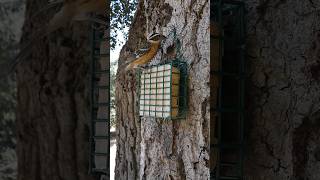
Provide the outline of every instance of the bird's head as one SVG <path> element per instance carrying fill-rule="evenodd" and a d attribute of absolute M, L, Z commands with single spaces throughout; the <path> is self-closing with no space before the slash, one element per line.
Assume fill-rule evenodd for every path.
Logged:
<path fill-rule="evenodd" d="M 164 39 L 167 37 L 163 35 L 158 33 L 151 33 L 153 34 L 149 34 L 147 38 L 147 41 L 151 43 L 159 43 Z"/>

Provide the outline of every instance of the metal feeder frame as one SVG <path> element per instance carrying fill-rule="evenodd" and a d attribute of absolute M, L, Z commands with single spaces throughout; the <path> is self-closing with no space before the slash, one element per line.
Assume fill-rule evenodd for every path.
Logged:
<path fill-rule="evenodd" d="M 156 89 L 156 94 L 153 94 L 157 96 L 158 95 L 169 95 L 170 99 L 140 99 L 145 95 L 154 95 L 152 94 L 140 94 L 142 86 L 141 81 L 142 70 L 138 70 L 139 82 L 139 113 L 140 115 L 140 111 L 147 111 L 149 115 L 151 112 L 160 113 L 170 113 L 169 117 L 163 119 L 168 120 L 170 120 L 185 119 L 187 114 L 188 105 L 187 101 L 188 97 L 187 90 L 188 81 L 187 70 L 187 66 L 186 62 L 180 60 L 180 57 L 175 59 L 168 62 L 164 62 L 157 65 L 153 65 L 146 68 L 146 69 L 157 68 L 157 72 L 161 72 L 162 71 L 158 71 L 158 67 L 162 65 L 170 65 L 171 67 L 170 74 L 166 76 L 164 75 L 163 74 L 163 78 L 168 77 L 170 77 L 170 90 L 169 94 L 167 93 L 162 93 L 158 94 L 157 91 L 157 86 Z M 178 114 L 176 117 L 172 117 L 172 105 L 171 107 L 172 99 L 171 101 L 172 95 L 172 74 L 175 72 L 172 72 L 172 67 L 179 69 L 180 73 L 179 87 L 178 104 Z M 155 111 L 148 110 L 142 109 L 144 110 L 140 110 L 140 100 L 170 100 L 170 111 L 168 112 L 155 110 Z M 159 106 L 163 107 L 163 105 L 149 105 L 151 104 L 145 105 L 145 104 L 142 106 L 155 106 L 155 107 Z M 150 86 L 149 92 L 151 92 L 151 88 Z M 144 89 L 149 89 L 144 86 Z M 145 86 L 145 77 L 144 79 L 144 84 Z M 165 83 L 165 81 L 163 81 L 163 86 Z M 157 80 L 156 83 L 152 83 L 157 85 Z M 153 116 L 147 116 L 150 117 L 155 117 Z M 151 77 L 151 72 L 150 74 L 150 79 Z M 157 117 L 155 118 L 159 118 L 161 117 Z M 157 76 L 156 79 L 158 79 Z"/>
<path fill-rule="evenodd" d="M 215 180 L 243 180 L 244 178 L 243 172 L 244 150 L 244 133 L 245 111 L 245 22 L 244 13 L 245 5 L 243 1 L 229 0 L 214 0 L 211 4 L 212 8 L 210 13 L 211 15 L 210 19 L 217 24 L 220 32 L 219 36 L 210 37 L 219 41 L 219 56 L 218 60 L 219 68 L 213 71 L 214 75 L 218 77 L 218 96 L 217 108 L 213 110 L 218 114 L 217 122 L 210 122 L 212 123 L 216 123 L 215 131 L 217 139 L 217 142 L 211 142 L 211 150 L 217 151 L 217 156 L 215 169 L 210 169 L 210 179 Z M 221 125 L 227 113 L 233 113 L 238 115 L 233 118 L 237 121 L 238 142 L 231 143 L 227 142 L 223 142 L 222 135 L 223 134 Z M 238 88 L 234 89 L 234 93 L 238 93 L 237 105 L 233 107 L 228 106 L 226 102 L 224 102 L 225 98 L 225 88 L 224 83 L 226 78 L 234 78 L 238 83 Z M 230 49 L 234 50 L 238 53 L 238 59 L 234 59 L 238 64 L 238 68 L 236 72 L 229 72 L 225 70 L 226 66 L 224 63 L 224 57 Z M 228 19 L 224 19 L 227 15 L 231 16 L 234 24 L 232 26 L 235 37 L 229 37 L 223 33 L 224 25 Z M 230 151 L 237 152 L 238 155 L 235 162 L 226 162 L 222 161 L 222 154 L 226 152 Z M 231 173 L 225 170 L 227 168 L 233 168 L 234 171 Z"/>

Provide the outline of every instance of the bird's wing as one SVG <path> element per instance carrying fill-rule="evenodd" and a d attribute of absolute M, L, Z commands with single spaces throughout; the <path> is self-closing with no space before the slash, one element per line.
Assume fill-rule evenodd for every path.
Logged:
<path fill-rule="evenodd" d="M 144 54 L 150 50 L 150 48 L 142 48 L 134 52 L 134 54 L 136 58 L 140 57 Z"/>

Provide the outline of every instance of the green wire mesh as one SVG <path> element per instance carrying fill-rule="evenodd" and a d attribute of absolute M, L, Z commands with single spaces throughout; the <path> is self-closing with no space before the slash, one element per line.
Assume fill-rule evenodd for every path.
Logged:
<path fill-rule="evenodd" d="M 212 129 L 217 140 L 211 140 L 211 154 L 215 154 L 215 157 L 211 156 L 216 162 L 214 167 L 210 167 L 210 179 L 215 180 L 220 180 L 235 179 L 240 180 L 244 179 L 243 173 L 244 155 L 244 133 L 245 111 L 245 104 L 244 100 L 245 96 L 245 16 L 244 18 L 245 5 L 243 1 L 229 0 L 214 0 L 212 4 L 211 21 L 216 23 L 221 33 L 217 36 L 210 37 L 219 45 L 219 56 L 214 61 L 218 65 L 217 70 L 212 71 L 218 79 L 218 91 L 217 108 L 213 110 L 218 114 L 216 122 L 214 118 L 210 123 L 215 123 L 216 128 Z M 232 160 L 228 159 L 230 156 L 234 158 Z"/>
<path fill-rule="evenodd" d="M 174 59 L 174 60 L 149 67 L 139 72 L 139 116 L 162 118 L 168 120 L 177 119 L 181 119 L 186 117 L 187 109 L 187 67 L 186 63 L 178 59 Z"/>
<path fill-rule="evenodd" d="M 89 174 L 99 177 L 101 176 L 108 178 L 109 176 L 110 167 L 109 163 L 110 159 L 110 131 L 109 133 L 110 125 L 110 68 L 109 55 L 108 50 L 101 49 L 101 43 L 107 40 L 102 31 L 95 27 L 99 27 L 99 24 L 93 23 L 91 29 L 90 37 L 91 47 L 91 56 L 90 79 L 90 112 L 91 115 L 90 120 L 90 139 Z"/>

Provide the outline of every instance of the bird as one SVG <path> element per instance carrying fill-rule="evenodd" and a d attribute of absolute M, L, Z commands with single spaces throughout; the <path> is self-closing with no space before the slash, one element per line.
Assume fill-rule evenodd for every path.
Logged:
<path fill-rule="evenodd" d="M 127 65 L 126 70 L 128 70 L 133 69 L 138 67 L 138 65 L 142 65 L 147 63 L 151 61 L 157 53 L 161 46 L 161 44 L 162 40 L 166 39 L 166 36 L 163 35 L 158 33 L 151 33 L 147 38 L 147 42 L 151 43 L 150 44 L 150 47 L 145 53 L 140 56 L 137 57 L 137 58 Z"/>
<path fill-rule="evenodd" d="M 44 32 L 40 37 L 46 36 L 47 35 L 61 28 L 65 27 L 71 23 L 72 21 L 81 20 L 91 20 L 89 19 L 91 18 L 86 15 L 90 13 L 104 14 L 106 10 L 107 6 L 107 4 L 105 0 L 74 0 L 76 1 L 64 0 L 63 5 L 59 11 L 52 17 L 47 26 L 46 26 L 40 30 L 40 32 L 44 31 Z M 53 4 L 60 4 L 58 3 L 62 1 L 55 1 L 57 2 L 50 3 L 46 6 L 49 7 L 53 7 Z M 40 10 L 40 12 L 44 9 L 46 9 L 46 7 Z M 96 21 L 100 23 L 102 22 L 100 21 Z M 39 14 L 39 12 L 37 13 L 34 14 Z M 36 35 L 39 37 L 39 34 Z"/>
<path fill-rule="evenodd" d="M 83 21 L 87 20 L 96 22 L 100 24 L 106 25 L 108 23 L 103 20 L 97 19 L 87 15 L 91 13 L 100 14 L 106 14 L 107 2 L 104 0 L 76 0 L 72 1 L 68 0 L 58 0 L 48 4 L 43 8 L 36 12 L 34 14 L 31 18 L 32 19 L 49 9 L 55 7 L 60 4 L 63 4 L 60 10 L 50 19 L 48 24 L 41 28 L 40 28 L 33 33 L 27 42 L 20 46 L 20 51 L 16 57 L 11 61 L 6 69 L 5 74 L 10 74 L 15 68 L 18 64 L 31 54 L 30 49 L 33 45 L 40 41 L 45 37 L 54 32 L 69 25 L 74 21 Z M 9 70 L 9 72 L 6 71 Z"/>
<path fill-rule="evenodd" d="M 90 20 L 90 18 L 86 15 L 89 13 L 93 13 L 102 14 L 106 11 L 107 5 L 106 1 L 104 0 L 77 0 L 75 1 L 65 0 L 64 4 L 59 12 L 56 13 L 50 21 L 47 27 L 46 28 L 47 33 L 50 33 L 60 28 L 65 27 L 71 23 L 72 21 L 81 20 Z"/>
<path fill-rule="evenodd" d="M 72 21 L 81 20 L 91 20 L 95 21 L 99 23 L 104 23 L 96 19 L 92 18 L 87 15 L 87 14 L 91 13 L 104 14 L 106 10 L 107 6 L 107 4 L 105 0 L 77 0 L 73 1 L 67 0 L 63 1 L 59 0 L 49 4 L 35 13 L 35 15 L 31 18 L 34 18 L 36 14 L 37 16 L 45 10 L 61 3 L 63 3 L 63 5 L 59 11 L 52 17 L 47 25 L 37 31 L 34 38 L 37 39 L 43 38 L 45 36 L 61 28 L 65 27 L 71 23 Z M 43 34 L 38 34 L 41 33 Z"/>
<path fill-rule="evenodd" d="M 67 20 L 71 21 L 69 17 L 73 17 L 72 20 L 84 20 L 84 16 L 88 20 L 96 21 L 97 22 L 102 22 L 97 19 L 86 16 L 84 15 L 86 14 L 94 12 L 97 14 L 100 14 L 105 15 L 106 13 L 107 3 L 103 0 L 78 0 L 74 1 L 66 0 L 58 0 L 51 2 L 36 12 L 32 14 L 31 19 L 31 20 L 37 17 L 48 10 L 63 4 L 63 5 L 60 10 L 55 14 L 51 20 L 53 24 L 58 22 L 58 24 L 63 24 L 60 18 L 63 17 Z M 105 21 L 104 24 L 108 24 Z"/>

